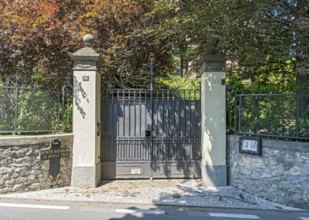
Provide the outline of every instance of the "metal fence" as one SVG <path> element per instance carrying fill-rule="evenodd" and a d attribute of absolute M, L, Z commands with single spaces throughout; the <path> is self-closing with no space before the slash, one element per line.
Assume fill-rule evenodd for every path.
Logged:
<path fill-rule="evenodd" d="M 14 86 L 2 86 L 0 89 L 0 133 L 4 134 L 37 133 L 44 133 L 70 131 L 72 125 L 66 125 L 65 119 L 71 115 L 69 105 L 70 97 L 64 95 L 60 92 L 56 92 L 34 88 L 26 88 Z"/>
<path fill-rule="evenodd" d="M 229 130 L 237 134 L 242 134 L 260 136 L 282 138 L 309 140 L 309 94 L 238 94 L 235 92 L 231 96 L 227 96 L 227 111 L 228 117 L 227 126 Z"/>

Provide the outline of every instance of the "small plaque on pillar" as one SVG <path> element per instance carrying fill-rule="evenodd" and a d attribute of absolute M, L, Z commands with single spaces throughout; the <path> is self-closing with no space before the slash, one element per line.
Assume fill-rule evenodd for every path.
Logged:
<path fill-rule="evenodd" d="M 261 138 L 247 137 L 240 137 L 239 142 L 239 152 L 245 154 L 255 155 L 260 156 L 262 155 L 262 142 Z"/>
<path fill-rule="evenodd" d="M 226 83 L 226 81 L 223 77 L 221 80 L 221 85 L 225 85 Z"/>
<path fill-rule="evenodd" d="M 89 81 L 89 76 L 82 76 L 83 81 Z"/>

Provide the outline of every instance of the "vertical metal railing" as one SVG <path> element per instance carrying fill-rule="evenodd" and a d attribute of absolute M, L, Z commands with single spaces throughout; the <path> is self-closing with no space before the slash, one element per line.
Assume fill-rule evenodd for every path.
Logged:
<path fill-rule="evenodd" d="M 241 108 L 242 110 L 242 95 L 237 96 L 239 97 L 239 104 L 238 108 L 239 112 L 238 121 L 238 129 L 239 133 L 241 133 L 241 129 L 242 131 L 241 126 L 242 113 Z"/>
<path fill-rule="evenodd" d="M 299 125 L 300 126 L 299 122 L 300 116 L 300 95 L 298 92 L 296 95 L 296 133 L 295 135 L 298 139 L 299 137 L 300 133 L 300 129 Z"/>
<path fill-rule="evenodd" d="M 151 119 L 149 123 L 150 123 L 150 160 L 150 168 L 152 168 L 153 164 L 152 165 L 154 155 L 154 151 L 153 136 L 154 129 L 153 126 L 153 115 L 154 117 L 153 110 L 153 86 L 154 68 L 154 56 L 152 53 L 150 56 L 150 72 L 149 70 L 150 78 L 150 119 Z M 153 169 L 150 169 L 150 179 L 154 178 L 153 177 Z"/>
<path fill-rule="evenodd" d="M 234 93 L 234 131 L 236 134 L 237 128 L 237 90 L 235 90 Z"/>
<path fill-rule="evenodd" d="M 240 94 L 236 91 L 234 91 L 233 103 L 231 100 L 227 103 L 227 111 L 233 111 L 233 118 L 229 116 L 227 125 L 228 127 L 232 120 L 234 124 L 234 134 L 244 134 L 249 135 L 271 137 L 304 140 L 309 140 L 309 94 Z M 231 115 L 228 112 L 227 115 Z"/>
<path fill-rule="evenodd" d="M 15 110 L 14 125 L 14 130 L 17 131 L 18 129 L 18 120 L 17 122 L 18 118 L 18 96 L 19 92 L 17 87 L 15 87 Z"/>
<path fill-rule="evenodd" d="M 70 115 L 72 116 L 72 111 L 71 113 L 67 112 L 70 111 L 70 105 L 72 105 L 72 100 L 69 99 L 73 97 L 73 86 L 69 84 L 65 84 L 67 85 L 62 86 L 62 120 L 61 127 L 62 132 L 68 131 L 72 131 L 72 124 L 70 120 Z M 69 114 L 69 115 L 65 115 L 65 114 Z M 67 129 L 66 127 L 67 124 Z"/>
<path fill-rule="evenodd" d="M 61 99 L 61 93 L 39 88 L 34 88 L 14 86 L 0 86 L 0 134 L 4 134 L 41 133 L 46 133 L 63 132 L 65 123 L 64 118 L 64 112 L 66 108 L 65 103 L 69 104 L 72 100 L 68 100 L 63 94 Z M 72 113 L 68 116 L 71 117 Z"/>

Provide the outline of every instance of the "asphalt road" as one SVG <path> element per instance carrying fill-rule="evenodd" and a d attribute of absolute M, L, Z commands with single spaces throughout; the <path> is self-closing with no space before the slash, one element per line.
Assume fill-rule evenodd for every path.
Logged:
<path fill-rule="evenodd" d="M 149 205 L 120 204 L 88 203 L 45 201 L 17 200 L 6 200 L 0 199 L 0 220 L 100 220 L 135 219 L 152 219 L 156 220 L 160 219 L 174 219 L 178 220 L 187 219 L 216 220 L 239 219 L 243 220 L 250 219 L 273 220 L 293 220 L 309 220 L 309 211 L 278 211 L 231 209 L 198 208 L 190 207 L 161 206 Z"/>

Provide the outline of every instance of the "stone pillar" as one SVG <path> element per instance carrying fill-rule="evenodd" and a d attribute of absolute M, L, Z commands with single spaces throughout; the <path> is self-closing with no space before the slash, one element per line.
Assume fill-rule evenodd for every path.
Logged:
<path fill-rule="evenodd" d="M 201 169 L 202 179 L 206 186 L 215 187 L 227 185 L 226 149 L 226 109 L 225 76 L 225 59 L 223 56 L 215 55 L 210 55 L 204 57 L 204 63 L 201 69 L 202 75 L 201 101 L 202 131 L 201 150 L 202 154 Z"/>
<path fill-rule="evenodd" d="M 71 57 L 74 61 L 73 92 L 73 132 L 74 136 L 73 151 L 73 161 L 71 185 L 78 187 L 96 187 L 101 180 L 100 147 L 100 101 L 101 89 L 100 76 L 97 70 L 97 61 L 100 55 L 92 49 L 92 44 L 94 39 L 92 35 L 88 34 L 83 37 L 84 47 L 71 55 Z"/>

